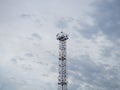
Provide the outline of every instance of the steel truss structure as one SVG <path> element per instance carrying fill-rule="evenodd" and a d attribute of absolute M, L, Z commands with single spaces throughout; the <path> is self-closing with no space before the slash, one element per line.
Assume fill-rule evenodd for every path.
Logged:
<path fill-rule="evenodd" d="M 57 40 L 59 40 L 59 70 L 58 83 L 58 90 L 67 90 L 67 82 L 68 84 L 67 77 L 67 65 L 66 52 L 66 40 L 68 40 L 68 35 L 62 32 L 60 33 L 59 33 L 55 36 L 57 36 Z"/>

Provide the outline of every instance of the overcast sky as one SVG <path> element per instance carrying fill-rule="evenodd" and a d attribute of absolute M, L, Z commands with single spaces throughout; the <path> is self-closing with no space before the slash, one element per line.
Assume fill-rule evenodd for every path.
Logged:
<path fill-rule="evenodd" d="M 58 45 L 59 43 L 56 39 L 56 34 L 62 30 L 69 35 L 69 40 L 67 40 L 67 52 L 68 74 L 68 90 L 120 90 L 120 0 L 0 0 L 0 90 L 57 90 L 58 74 Z"/>

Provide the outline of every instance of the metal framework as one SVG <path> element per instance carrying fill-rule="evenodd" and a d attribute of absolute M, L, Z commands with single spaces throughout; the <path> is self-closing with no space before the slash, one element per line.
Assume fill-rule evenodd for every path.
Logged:
<path fill-rule="evenodd" d="M 67 82 L 68 84 L 67 79 L 67 71 L 66 64 L 67 60 L 66 62 L 67 58 L 66 60 L 66 40 L 68 39 L 68 35 L 62 32 L 60 33 L 59 33 L 56 35 L 57 39 L 58 41 L 59 39 L 59 70 L 58 83 L 58 90 L 67 90 Z"/>

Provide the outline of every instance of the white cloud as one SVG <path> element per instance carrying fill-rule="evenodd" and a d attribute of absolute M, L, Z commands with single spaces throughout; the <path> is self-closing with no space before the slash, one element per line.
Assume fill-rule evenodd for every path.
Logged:
<path fill-rule="evenodd" d="M 16 90 L 49 90 L 49 89 L 53 90 L 57 90 L 58 60 L 58 43 L 59 43 L 56 39 L 56 35 L 63 27 L 65 32 L 69 34 L 69 39 L 67 43 L 68 64 L 69 74 L 69 89 L 72 90 L 74 89 L 79 90 L 112 90 L 114 89 L 119 90 L 119 82 L 120 78 L 119 77 L 120 71 L 118 70 L 120 62 L 119 61 L 119 42 L 118 37 L 115 37 L 117 42 L 112 41 L 107 37 L 114 34 L 115 36 L 116 31 L 112 34 L 104 31 L 103 29 L 98 26 L 99 19 L 95 19 L 97 18 L 90 14 L 97 13 L 99 12 L 94 11 L 92 4 L 96 0 L 73 0 L 50 0 L 52 1 L 46 0 L 34 0 L 28 1 L 30 0 L 18 1 L 12 0 L 10 1 L 6 0 L 4 1 L 0 1 L 0 43 L 0 78 L 1 82 L 2 90 L 9 90 L 7 89 Z M 97 6 L 93 7 L 96 8 Z"/>

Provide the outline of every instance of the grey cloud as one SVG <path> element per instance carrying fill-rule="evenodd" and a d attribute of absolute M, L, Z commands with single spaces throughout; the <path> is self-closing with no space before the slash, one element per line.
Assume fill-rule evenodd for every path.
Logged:
<path fill-rule="evenodd" d="M 41 74 L 43 75 L 41 76 L 48 77 L 48 74 Z"/>
<path fill-rule="evenodd" d="M 13 90 L 17 90 L 17 86 L 18 86 L 14 81 L 9 79 L 10 78 L 6 78 L 6 79 L 2 77 L 2 79 L 0 76 L 1 81 L 0 86 L 0 90 L 8 90 L 12 89 Z"/>
<path fill-rule="evenodd" d="M 30 64 L 22 64 L 22 68 L 25 70 L 32 70 L 32 65 Z"/>
<path fill-rule="evenodd" d="M 24 58 L 19 56 L 17 56 L 13 57 L 21 61 L 25 59 Z"/>
<path fill-rule="evenodd" d="M 107 63 L 112 62 L 114 66 L 115 65 L 120 65 L 120 52 L 119 54 L 120 48 L 118 44 L 117 46 L 116 42 L 113 46 L 111 46 L 105 47 L 107 46 L 102 47 L 101 54 L 100 52 L 101 58 L 101 60 L 106 60 L 103 62 L 109 62 Z"/>
<path fill-rule="evenodd" d="M 31 18 L 31 15 L 30 14 L 26 14 L 24 13 L 20 15 L 22 18 Z"/>
<path fill-rule="evenodd" d="M 42 38 L 39 34 L 35 33 L 33 33 L 32 36 L 33 38 L 41 40 Z"/>
<path fill-rule="evenodd" d="M 30 13 L 24 13 L 20 15 L 20 18 L 22 18 L 22 21 L 23 19 L 26 23 L 34 25 L 38 27 L 41 27 L 42 26 L 44 21 L 44 17 L 40 16 L 36 15 L 38 14 Z M 24 23 L 25 22 L 23 22 L 23 23 Z"/>
<path fill-rule="evenodd" d="M 32 33 L 31 36 L 27 37 L 26 38 L 26 39 L 31 40 L 42 40 L 42 37 L 37 33 Z"/>
<path fill-rule="evenodd" d="M 82 25 L 83 29 L 81 31 L 79 28 L 75 28 L 78 32 L 79 33 L 88 39 L 91 39 L 93 35 L 97 35 L 98 32 L 101 32 L 105 34 L 109 40 L 113 41 L 114 42 L 120 38 L 120 13 L 119 14 L 120 6 L 120 1 L 116 0 L 112 1 L 114 2 L 109 2 L 109 0 L 99 0 L 101 1 L 96 1 L 96 3 L 93 3 L 93 7 L 94 7 L 96 11 L 90 15 L 94 20 L 95 18 L 95 24 L 94 26 L 90 26 L 85 23 L 81 22 L 80 24 L 80 20 L 76 21 L 78 22 L 78 24 Z"/>
<path fill-rule="evenodd" d="M 29 57 L 33 57 L 35 56 L 31 53 L 26 53 L 25 56 Z"/>
<path fill-rule="evenodd" d="M 6 5 L 8 5 L 8 7 L 7 8 L 10 6 L 8 4 L 11 4 L 13 7 L 14 9 L 10 9 L 8 13 L 4 14 L 4 10 L 2 11 L 3 12 L 3 16 L 0 17 L 8 19 L 8 17 L 6 18 L 6 16 L 9 16 L 10 20 L 13 19 L 14 16 L 16 13 L 19 13 L 19 11 L 29 11 L 28 13 L 24 13 L 20 15 L 20 18 L 27 21 L 25 24 L 27 24 L 29 28 L 27 28 L 27 29 L 30 29 L 30 30 L 26 31 L 26 28 L 24 28 L 25 30 L 21 31 L 18 35 L 18 32 L 16 31 L 16 28 L 23 29 L 23 27 L 20 26 L 20 28 L 18 27 L 20 25 L 16 26 L 17 23 L 16 22 L 12 22 L 14 26 L 7 22 L 4 25 L 2 24 L 1 31 L 5 31 L 5 33 L 7 33 L 8 38 L 10 35 L 9 35 L 9 32 L 6 31 L 4 30 L 7 30 L 10 29 L 10 30 L 13 30 L 13 32 L 10 32 L 13 33 L 21 37 L 22 33 L 30 33 L 30 32 L 33 32 L 29 37 L 29 40 L 25 40 L 28 43 L 31 43 L 29 40 L 33 40 L 33 42 L 36 41 L 33 45 L 31 49 L 31 46 L 30 47 L 27 47 L 26 43 L 23 42 L 25 44 L 21 46 L 21 44 L 19 45 L 17 44 L 15 45 L 17 47 L 13 49 L 10 55 L 14 54 L 13 55 L 16 54 L 16 52 L 20 54 L 20 56 L 19 55 L 14 57 L 12 59 L 10 59 L 12 62 L 18 65 L 18 69 L 15 68 L 16 66 L 12 64 L 12 65 L 10 64 L 10 67 L 11 69 L 9 70 L 9 67 L 7 69 L 6 67 L 8 63 L 6 63 L 7 61 L 5 63 L 4 62 L 0 65 L 0 81 L 4 77 L 4 78 L 6 78 L 5 81 L 1 83 L 2 85 L 0 87 L 2 86 L 2 89 L 0 89 L 0 90 L 19 90 L 21 86 L 23 86 L 24 83 L 21 86 L 17 86 L 17 81 L 20 81 L 23 78 L 16 75 L 16 74 L 19 74 L 20 76 L 24 76 L 24 79 L 27 83 L 31 83 L 26 86 L 26 88 L 20 90 L 38 90 L 38 89 L 41 89 L 41 90 L 53 90 L 57 88 L 57 82 L 55 82 L 56 84 L 53 85 L 54 86 L 56 85 L 56 87 L 53 89 L 52 86 L 49 86 L 52 85 L 53 82 L 49 81 L 50 83 L 45 83 L 46 81 L 43 80 L 43 81 L 38 80 L 38 77 L 41 79 L 42 79 L 43 76 L 47 80 L 47 74 L 42 74 L 42 77 L 37 76 L 39 72 L 36 73 L 36 72 L 34 74 L 32 73 L 32 69 L 34 69 L 35 66 L 37 62 L 37 64 L 41 64 L 38 66 L 50 68 L 50 72 L 48 72 L 48 74 L 52 72 L 52 73 L 57 73 L 58 62 L 56 61 L 56 54 L 54 54 L 55 52 L 46 51 L 45 53 L 42 54 L 41 55 L 39 51 L 35 53 L 38 53 L 38 55 L 34 53 L 33 52 L 35 52 L 36 48 L 39 48 L 40 47 L 41 42 L 38 41 L 42 40 L 43 37 L 42 36 L 41 34 L 37 33 L 40 30 L 37 24 L 41 24 L 42 25 L 42 23 L 46 25 L 43 25 L 43 27 L 41 28 L 46 29 L 46 32 L 49 32 L 49 31 L 52 28 L 48 25 L 49 24 L 51 25 L 53 23 L 54 19 L 50 17 L 55 17 L 50 14 L 51 13 L 53 12 L 48 9 L 48 11 L 46 11 L 47 10 L 46 5 L 48 5 L 50 7 L 49 3 L 51 4 L 51 1 L 47 2 L 47 0 L 41 2 L 41 1 L 39 2 L 41 5 L 37 4 L 38 2 L 35 1 L 34 3 L 34 0 L 32 2 L 28 2 L 28 5 L 27 2 L 24 3 L 22 1 L 18 2 L 18 7 L 16 6 L 17 5 L 17 2 L 14 0 L 9 2 L 8 1 L 4 3 L 5 5 L 2 6 L 6 7 Z M 120 70 L 119 69 L 120 67 L 119 57 L 120 57 L 119 51 L 120 50 L 118 47 L 119 47 L 120 44 L 117 42 L 113 47 L 102 47 L 104 49 L 101 51 L 101 59 L 106 58 L 106 61 L 109 61 L 109 59 L 107 57 L 113 59 L 112 61 L 115 61 L 117 64 L 113 66 L 109 65 L 109 63 L 108 64 L 96 63 L 95 60 L 91 59 L 91 57 L 88 55 L 79 56 L 79 58 L 71 58 L 69 59 L 68 68 L 68 79 L 70 76 L 73 83 L 67 85 L 71 85 L 69 87 L 70 90 L 120 90 Z M 106 2 L 111 0 L 101 0 L 96 2 L 93 6 L 95 6 L 94 9 L 96 9 L 96 11 L 90 16 L 95 19 L 95 26 L 91 26 L 86 23 L 80 21 L 80 19 L 78 21 L 75 22 L 72 22 L 76 20 L 74 18 L 79 18 L 80 17 L 79 15 L 83 15 L 82 14 L 78 12 L 77 8 L 78 9 L 78 4 L 77 4 L 79 1 L 73 3 L 69 6 L 70 3 L 66 1 L 65 0 L 66 4 L 64 4 L 63 9 L 64 7 L 68 7 L 66 10 L 61 9 L 60 12 L 61 13 L 59 16 L 59 13 L 57 14 L 55 10 L 53 13 L 55 12 L 57 16 L 56 17 L 63 17 L 56 20 L 55 26 L 60 29 L 67 29 L 67 28 L 70 28 L 70 30 L 67 32 L 72 33 L 72 34 L 75 33 L 73 30 L 76 30 L 79 34 L 76 34 L 73 36 L 74 38 L 71 39 L 71 41 L 74 40 L 75 43 L 71 45 L 73 45 L 73 48 L 76 48 L 74 45 L 76 43 L 77 44 L 76 40 L 74 40 L 78 36 L 78 38 L 80 38 L 79 35 L 82 35 L 88 39 L 92 39 L 92 36 L 95 35 L 97 36 L 97 33 L 100 31 L 100 32 L 103 32 L 108 39 L 112 40 L 113 42 L 119 39 L 120 36 L 119 28 L 120 28 L 119 26 L 120 13 L 119 12 L 120 3 L 119 0 L 113 0 L 113 2 L 111 3 L 110 2 Z M 5 59 L 7 58 L 5 56 L 6 53 L 9 54 L 10 52 L 8 50 L 9 46 L 7 46 L 7 44 L 9 45 L 10 42 L 6 43 L 7 41 L 3 41 L 6 44 L 4 48 L 3 54 L 5 54 L 2 57 L 5 57 Z M 7 78 L 6 77 L 11 75 L 16 76 L 16 80 L 13 81 Z M 39 15 L 33 16 L 33 14 L 30 13 L 35 13 L 43 15 L 46 18 L 43 20 L 42 16 L 41 18 L 39 18 Z M 19 40 L 18 39 L 11 39 L 10 40 L 21 43 L 21 40 L 23 40 L 23 38 Z M 75 14 L 75 17 L 64 17 L 64 15 L 70 15 L 71 12 L 71 14 Z M 91 2 L 91 0 L 90 1 L 87 1 L 87 0 L 84 1 L 82 0 L 80 2 L 84 2 L 82 3 L 83 5 L 82 6 L 84 6 L 85 3 Z M 85 8 L 81 10 L 78 10 L 83 12 L 83 10 L 88 9 L 89 7 L 82 7 L 82 8 Z M 74 9 L 72 9 L 77 11 L 74 11 L 70 10 L 72 8 L 71 6 L 76 6 L 76 8 Z M 39 9 L 39 8 L 43 7 L 46 8 L 45 10 L 41 9 L 40 10 L 37 10 L 37 8 Z M 30 77 L 34 78 L 34 79 L 30 79 L 28 73 L 30 71 L 31 73 Z M 54 30 L 47 35 L 51 35 L 51 33 L 57 32 Z M 69 9 L 70 11 L 66 12 L 66 14 L 64 14 L 64 11 L 67 11 L 69 7 L 70 9 Z M 62 3 L 58 6 L 61 7 L 61 5 L 63 5 L 64 1 L 61 1 Z M 12 13 L 12 10 L 14 15 L 10 15 L 10 16 L 7 14 Z M 4 66 L 4 69 L 2 71 L 1 68 L 2 66 Z M 36 32 L 34 32 L 33 27 L 36 29 Z M 111 58 L 112 55 L 115 56 L 115 58 Z M 40 43 L 38 45 L 36 45 L 36 42 Z M 6 39 L 6 37 L 3 35 L 4 37 L 1 37 Z M 12 71 L 14 71 L 14 74 L 12 74 Z M 14 12 L 14 9 L 16 9 L 16 11 Z M 79 53 L 79 51 L 74 53 Z M 44 55 L 46 56 L 46 58 L 44 58 Z M 22 72 L 23 70 L 25 70 L 25 72 Z M 12 5 L 12 4 L 15 4 L 16 3 L 16 5 Z M 82 26 L 82 29 L 79 27 Z M 49 85 L 47 88 L 46 85 Z M 21 8 L 21 9 L 17 9 L 17 8 Z M 4 32 L 0 34 L 4 34 Z M 85 52 L 87 52 L 85 48 Z M 33 52 L 29 52 L 29 51 L 33 51 Z M 70 27 L 74 26 L 73 28 Z M 30 12 L 29 9 L 31 9 Z M 46 13 L 44 13 L 44 10 Z M 63 16 L 60 16 L 62 14 Z M 50 20 L 50 23 L 48 22 Z M 36 28 L 36 25 L 38 28 Z M 18 41 L 15 41 L 15 40 L 18 40 Z M 44 43 L 41 44 L 44 45 Z M 12 46 L 13 44 L 10 44 Z M 101 60 L 102 61 L 105 62 L 105 61 Z M 19 67 L 22 68 L 22 70 Z M 20 73 L 17 73 L 17 71 Z M 82 37 L 81 39 L 84 38 Z M 85 83 L 86 85 L 84 86 Z M 57 1 L 55 1 L 56 3 Z M 35 2 L 37 3 L 35 4 Z M 33 3 L 33 5 L 31 3 Z M 25 4 L 24 6 L 23 4 Z M 36 6 L 36 4 L 38 5 Z M 65 5 L 67 5 L 67 6 L 65 6 Z M 79 5 L 81 7 L 81 5 Z M 24 7 L 26 7 L 25 9 Z M 58 8 L 56 10 L 58 10 Z M 49 11 L 51 12 L 49 13 Z M 38 11 L 39 13 L 37 13 Z M 34 25 L 33 23 L 35 23 Z M 97 46 L 99 48 L 99 46 Z M 55 47 L 53 47 L 54 49 Z M 24 51 L 23 49 L 25 49 Z M 43 58 L 41 56 L 43 56 Z M 7 57 L 8 59 L 9 57 Z M 49 61 L 47 61 L 49 59 Z M 56 61 L 55 63 L 54 61 Z M 11 67 L 13 67 L 12 69 Z M 46 71 L 46 69 L 44 71 Z M 27 72 L 27 74 L 25 74 Z M 3 77 L 1 75 L 3 75 Z M 40 82 L 42 82 L 41 84 Z M 55 4 L 52 4 L 55 5 Z M 16 17 L 15 17 L 16 20 Z M 32 23 L 32 26 L 31 23 Z M 80 26 L 77 26 L 80 25 Z M 46 48 L 47 49 L 48 47 Z M 29 79 L 29 80 L 26 80 Z M 57 5 L 59 4 L 59 3 Z M 6 9 L 4 8 L 6 10 Z M 12 16 L 12 18 L 11 17 Z M 30 26 L 29 25 L 30 24 Z M 44 48 L 43 49 L 44 50 Z M 118 51 L 117 50 L 118 49 Z"/>
<path fill-rule="evenodd" d="M 46 63 L 42 61 L 33 61 L 36 63 L 44 66 L 48 66 L 48 63 Z M 39 59 L 38 58 L 38 60 L 39 60 Z"/>
<path fill-rule="evenodd" d="M 112 53 L 111 51 L 113 50 L 113 47 L 104 47 L 104 49 L 102 51 L 101 55 L 104 57 L 109 57 L 113 54 Z"/>
<path fill-rule="evenodd" d="M 78 84 L 73 84 L 75 83 L 69 85 L 69 90 L 79 90 L 77 89 L 81 86 Z"/>
<path fill-rule="evenodd" d="M 102 88 L 101 90 L 119 90 L 120 88 L 120 83 L 119 85 L 120 81 L 119 74 L 120 74 L 119 65 L 115 67 L 110 67 L 108 64 L 107 68 L 108 66 L 109 68 L 107 71 L 106 66 L 106 65 L 98 63 L 96 64 L 93 60 L 92 61 L 88 55 L 84 55 L 86 56 L 82 56 L 78 59 L 70 59 L 71 61 L 69 65 L 70 75 L 70 77 L 71 75 L 73 79 L 74 77 L 73 82 L 80 83 L 80 87 L 83 83 L 87 83 L 89 86 L 89 84 L 93 86 L 94 86 L 93 89 L 94 90 L 99 90 L 101 88 Z M 96 89 L 95 88 L 96 86 Z"/>
<path fill-rule="evenodd" d="M 60 20 L 58 21 L 56 26 L 61 29 L 63 29 L 67 27 L 68 25 L 64 20 Z"/>
<path fill-rule="evenodd" d="M 93 27 L 86 26 L 84 26 L 88 28 L 78 31 L 80 34 L 81 35 L 88 39 L 92 39 L 93 37 L 93 35 L 97 35 L 99 31 L 97 28 L 96 31 Z"/>
<path fill-rule="evenodd" d="M 98 21 L 97 24 L 98 26 L 103 32 L 104 33 L 109 37 L 107 38 L 113 39 L 114 39 L 114 40 L 119 38 L 120 36 L 120 29 L 119 31 L 120 27 L 119 21 L 120 23 L 119 19 L 120 21 L 120 15 L 119 11 L 120 7 L 120 1 L 116 0 L 115 0 L 112 2 L 101 0 L 103 1 L 101 1 L 96 5 L 98 5 L 97 8 L 98 6 L 97 11 L 98 11 L 94 16 L 97 20 Z"/>
<path fill-rule="evenodd" d="M 17 56 L 16 56 L 12 58 L 11 61 L 12 62 L 15 64 L 16 64 L 20 61 L 24 60 L 24 58 Z"/>
<path fill-rule="evenodd" d="M 92 39 L 93 37 L 93 35 L 97 35 L 99 32 L 99 30 L 96 25 L 90 26 L 92 25 L 87 24 L 87 21 L 89 21 L 89 18 L 88 20 L 86 19 L 85 21 L 81 18 L 78 19 L 77 17 L 76 22 L 77 25 L 75 25 L 71 28 L 74 30 L 80 35 L 88 39 Z M 91 16 L 89 17 L 93 18 L 95 17 Z M 96 23 L 96 21 L 93 22 Z"/>
<path fill-rule="evenodd" d="M 17 62 L 18 61 L 14 58 L 12 58 L 11 60 L 15 65 Z"/>
<path fill-rule="evenodd" d="M 39 61 L 36 63 L 43 65 L 43 62 Z"/>
<path fill-rule="evenodd" d="M 71 17 L 63 17 L 59 19 L 56 23 L 56 27 L 61 28 L 59 29 L 64 29 L 68 27 L 69 23 L 73 21 L 74 19 Z"/>
<path fill-rule="evenodd" d="M 58 57 L 52 52 L 47 50 L 46 53 L 55 58 L 56 57 Z"/>
<path fill-rule="evenodd" d="M 58 67 L 57 69 L 58 66 L 58 63 L 56 63 L 50 67 L 50 70 L 55 73 L 59 72 L 58 71 Z"/>
<path fill-rule="evenodd" d="M 16 64 L 20 61 L 23 61 L 25 59 L 19 56 L 14 56 L 11 60 L 12 63 Z"/>

